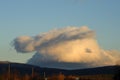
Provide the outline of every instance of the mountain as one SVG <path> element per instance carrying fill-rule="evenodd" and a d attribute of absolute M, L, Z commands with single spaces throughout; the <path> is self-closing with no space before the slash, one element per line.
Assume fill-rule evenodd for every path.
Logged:
<path fill-rule="evenodd" d="M 61 73 L 65 75 L 90 75 L 105 74 L 116 74 L 116 72 L 120 71 L 120 66 L 115 65 L 117 66 L 108 66 L 93 68 L 82 69 L 70 70 L 58 69 L 54 68 L 50 68 L 40 67 L 28 64 L 18 63 L 4 62 L 0 62 L 0 74 L 7 73 L 10 68 L 11 73 L 13 73 L 17 71 L 18 72 L 22 75 L 27 74 L 32 74 L 32 70 L 33 71 L 36 73 L 41 74 L 39 75 L 44 75 L 45 72 L 46 75 L 50 75 L 57 74 Z"/>
<path fill-rule="evenodd" d="M 47 75 L 58 74 L 61 72 L 65 73 L 67 71 L 62 69 L 49 68 L 45 68 L 32 65 L 28 64 L 19 63 L 15 63 L 7 62 L 8 63 L 4 62 L 0 62 L 0 74 L 7 73 L 9 68 L 12 74 L 13 73 L 17 71 L 18 72 L 23 75 L 28 74 L 32 74 L 32 70 L 34 70 L 35 73 L 39 73 L 40 75 L 44 75 L 44 73 L 49 74 Z"/>

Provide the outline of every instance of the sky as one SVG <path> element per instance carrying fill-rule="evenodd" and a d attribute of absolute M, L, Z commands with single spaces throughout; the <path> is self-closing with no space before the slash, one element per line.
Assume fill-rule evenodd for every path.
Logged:
<path fill-rule="evenodd" d="M 119 6 L 120 0 L 1 0 L 0 3 L 0 37 L 1 35 L 0 41 L 1 39 L 0 46 L 0 61 L 4 61 L 19 62 L 23 63 L 27 62 L 28 59 L 32 57 L 34 52 L 32 52 L 29 54 L 21 54 L 15 50 L 13 46 L 12 45 L 13 40 L 17 37 L 22 35 L 31 36 L 35 36 L 38 34 L 50 31 L 50 30 L 58 28 L 63 28 L 69 26 L 76 26 L 78 27 L 83 26 L 87 26 L 91 29 L 95 31 L 97 40 L 100 46 L 101 47 L 106 50 L 110 50 L 112 49 L 116 50 L 120 50 L 120 36 L 119 38 L 120 30 L 120 4 Z"/>

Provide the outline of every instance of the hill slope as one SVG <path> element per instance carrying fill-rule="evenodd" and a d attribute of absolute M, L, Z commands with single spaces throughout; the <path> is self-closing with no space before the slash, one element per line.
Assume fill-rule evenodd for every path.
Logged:
<path fill-rule="evenodd" d="M 60 69 L 50 68 L 46 68 L 30 65 L 28 64 L 14 63 L 7 62 L 3 63 L 5 62 L 0 62 L 0 74 L 7 73 L 9 68 L 10 69 L 12 74 L 12 72 L 16 72 L 16 71 L 23 75 L 26 74 L 32 74 L 32 70 L 34 70 L 34 72 L 41 74 L 39 75 L 44 75 L 45 72 L 47 76 L 48 75 L 63 73 L 65 75 L 89 75 L 104 74 L 116 74 L 116 72 L 120 71 L 120 66 L 107 66 L 103 67 L 91 68 L 83 69 L 69 70 Z"/>

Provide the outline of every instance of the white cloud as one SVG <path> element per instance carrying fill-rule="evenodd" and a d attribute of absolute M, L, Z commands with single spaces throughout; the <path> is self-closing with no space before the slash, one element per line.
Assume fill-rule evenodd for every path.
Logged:
<path fill-rule="evenodd" d="M 14 40 L 14 46 L 16 50 L 16 51 L 24 53 L 34 51 L 36 51 L 36 55 L 39 53 L 39 56 L 35 57 L 37 56 L 34 56 L 28 61 L 33 64 L 48 63 L 54 62 L 55 63 L 78 63 L 82 65 L 78 65 L 81 66 L 83 66 L 84 63 L 84 67 L 87 67 L 88 65 L 92 67 L 97 66 L 107 65 L 111 65 L 116 64 L 116 62 L 120 60 L 119 57 L 120 57 L 120 53 L 115 51 L 107 51 L 100 48 L 95 38 L 95 32 L 89 29 L 88 27 L 84 26 L 82 27 L 68 27 L 59 29 L 55 29 L 43 34 L 38 35 L 33 37 L 25 36 L 19 37 Z"/>

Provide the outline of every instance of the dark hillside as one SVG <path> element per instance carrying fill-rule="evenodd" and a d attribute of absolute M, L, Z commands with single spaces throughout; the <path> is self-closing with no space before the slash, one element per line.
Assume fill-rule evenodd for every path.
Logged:
<path fill-rule="evenodd" d="M 107 66 L 103 67 L 99 67 L 95 68 L 81 69 L 74 70 L 70 70 L 69 73 L 72 74 L 72 73 L 76 75 L 89 75 L 102 74 L 116 74 L 116 73 L 120 68 L 120 66 Z"/>
<path fill-rule="evenodd" d="M 70 70 L 57 69 L 53 68 L 45 68 L 31 65 L 27 64 L 15 63 L 11 63 L 7 62 L 9 63 L 2 63 L 4 62 L 0 63 L 0 74 L 7 73 L 9 68 L 10 68 L 11 72 L 11 73 L 18 72 L 20 72 L 18 73 L 22 75 L 27 74 L 31 74 L 32 72 L 32 68 L 36 74 L 37 73 L 41 75 L 45 75 L 43 74 L 46 73 L 46 75 L 50 75 L 62 73 L 65 75 L 89 75 L 104 74 L 115 74 L 120 70 L 120 66 L 107 66 L 103 67 L 91 68 L 84 69 Z"/>

